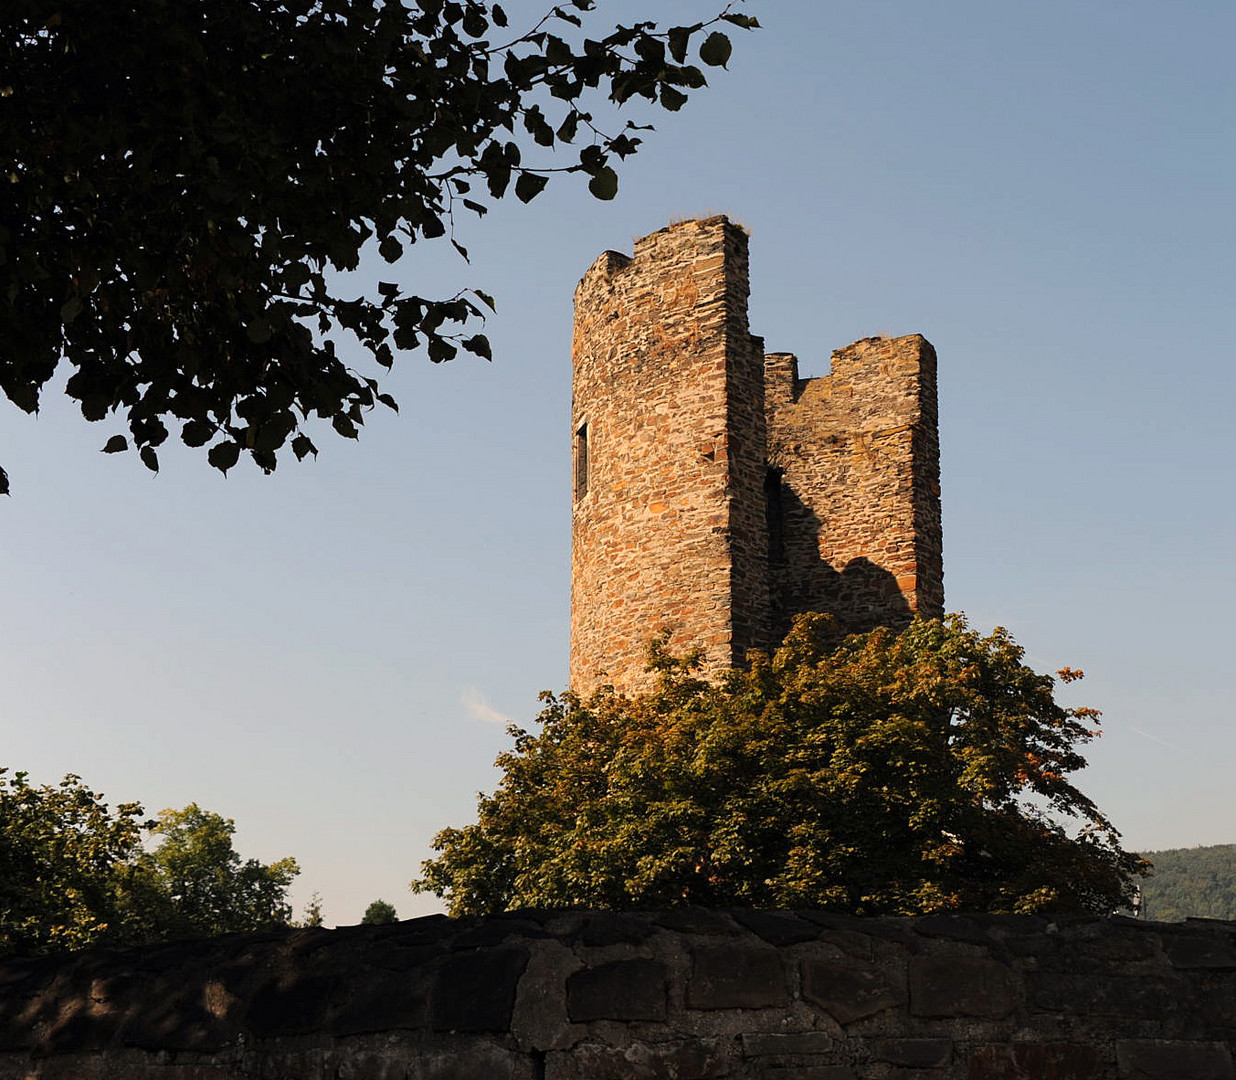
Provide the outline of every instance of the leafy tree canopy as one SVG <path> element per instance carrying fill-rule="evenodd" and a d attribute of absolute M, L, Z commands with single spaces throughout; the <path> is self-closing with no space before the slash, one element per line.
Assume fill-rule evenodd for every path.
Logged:
<path fill-rule="evenodd" d="M 146 913 L 134 912 L 135 917 L 152 916 L 149 937 L 182 938 L 206 936 L 289 924 L 292 911 L 285 894 L 300 870 L 294 858 L 286 857 L 268 865 L 254 859 L 243 860 L 233 847 L 234 822 L 191 803 L 182 809 L 164 809 L 150 828 L 159 841 L 152 853 L 136 860 L 137 869 L 153 887 Z"/>
<path fill-rule="evenodd" d="M 497 759 L 504 777 L 494 795 L 480 797 L 477 824 L 441 831 L 413 889 L 445 896 L 453 914 L 488 913 L 525 906 L 667 907 L 677 905 L 820 908 L 863 914 L 908 914 L 951 910 L 1109 912 L 1127 903 L 1142 861 L 1121 849 L 1113 824 L 1066 777 L 1086 764 L 1077 749 L 1097 734 L 1095 710 L 1064 708 L 1053 699 L 1054 680 L 1025 666 L 1022 651 L 1002 628 L 982 637 L 957 616 L 840 639 L 829 616 L 800 617 L 784 646 L 712 686 L 692 674 L 697 658 L 675 659 L 655 644 L 651 660 L 661 679 L 654 693 L 628 698 L 603 688 L 588 699 L 547 695 L 538 735 L 514 727 L 515 748 Z"/>
<path fill-rule="evenodd" d="M 56 785 L 32 785 L 25 773 L 0 769 L 0 952 L 46 952 L 100 945 L 132 944 L 286 925 L 290 914 L 285 892 L 298 871 L 295 859 L 285 858 L 266 866 L 253 859 L 243 861 L 232 847 L 233 822 L 191 804 L 181 810 L 163 810 L 156 821 L 145 821 L 139 803 L 122 803 L 113 808 L 72 774 Z M 142 846 L 145 833 L 159 839 L 152 851 Z"/>
<path fill-rule="evenodd" d="M 452 235 L 456 212 L 486 213 L 487 203 L 511 192 L 524 203 L 539 195 L 552 172 L 580 172 L 597 198 L 612 199 L 619 183 L 614 166 L 641 144 L 634 124 L 606 134 L 588 111 L 606 99 L 620 107 L 641 98 L 675 111 L 706 81 L 701 66 L 725 66 L 732 46 L 720 23 L 753 28 L 756 20 L 727 8 L 710 22 L 661 29 L 647 21 L 595 33 L 592 0 L 569 0 L 529 29 L 511 29 L 501 5 L 480 0 L 212 0 L 187 5 L 160 0 L 6 0 L 0 18 L 0 389 L 17 407 L 32 413 L 63 357 L 72 369 L 64 389 L 90 421 L 121 416 L 129 431 L 109 438 L 105 451 L 136 448 L 147 468 L 158 470 L 158 448 L 174 433 L 226 474 L 244 452 L 267 473 L 287 445 L 298 458 L 317 451 L 304 428 L 312 416 L 352 438 L 375 403 L 396 407 L 375 378 L 347 367 L 336 351 L 341 340 L 357 341 L 383 369 L 392 366 L 396 351 L 423 348 L 434 363 L 452 358 L 460 348 L 488 358 L 488 341 L 468 328 L 492 300 L 480 291 L 445 298 L 417 295 L 396 282 L 379 282 L 373 295 L 350 296 L 336 271 L 354 270 L 368 244 L 393 264 L 417 241 Z"/>
<path fill-rule="evenodd" d="M 394 905 L 382 899 L 377 899 L 370 903 L 363 914 L 361 921 L 361 925 L 383 925 L 398 921 L 397 911 Z"/>
<path fill-rule="evenodd" d="M 57 785 L 31 785 L 26 774 L 0 768 L 0 951 L 50 951 L 84 947 L 105 939 L 124 923 L 129 893 L 127 885 L 133 862 L 141 854 L 142 807 L 135 803 L 122 803 L 113 810 L 74 775 L 67 776 Z"/>

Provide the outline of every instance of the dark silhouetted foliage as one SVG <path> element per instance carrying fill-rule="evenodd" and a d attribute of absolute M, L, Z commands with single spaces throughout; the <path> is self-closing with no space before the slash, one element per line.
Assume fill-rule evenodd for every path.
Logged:
<path fill-rule="evenodd" d="M 381 899 L 377 899 L 369 904 L 364 913 L 361 920 L 361 925 L 380 925 L 392 923 L 398 921 L 397 911 L 393 904 Z"/>
<path fill-rule="evenodd" d="M 510 191 L 524 203 L 539 195 L 552 172 L 579 172 L 600 200 L 617 193 L 616 163 L 639 148 L 637 127 L 601 132 L 588 109 L 642 98 L 674 111 L 706 80 L 698 65 L 725 65 L 731 45 L 714 23 L 755 26 L 755 19 L 726 10 L 709 22 L 660 30 L 651 22 L 596 28 L 595 0 L 565 2 L 530 29 L 511 30 L 501 5 L 477 0 L 201 0 L 188 4 L 159 0 L 5 0 L 0 18 L 0 390 L 29 413 L 63 358 L 71 369 L 64 389 L 88 420 L 122 417 L 128 432 L 107 438 L 104 451 L 136 449 L 147 468 L 158 470 L 158 447 L 175 434 L 225 474 L 244 453 L 268 473 L 287 445 L 298 459 L 317 451 L 304 427 L 312 416 L 352 439 L 375 403 L 396 407 L 376 379 L 351 368 L 336 352 L 340 341 L 357 342 L 382 369 L 393 365 L 396 350 L 423 349 L 435 363 L 465 351 L 488 358 L 488 340 L 467 328 L 492 301 L 482 292 L 428 298 L 395 282 L 378 281 L 369 295 L 337 272 L 355 270 L 366 248 L 397 264 L 411 244 L 452 234 L 458 210 L 479 214 Z"/>

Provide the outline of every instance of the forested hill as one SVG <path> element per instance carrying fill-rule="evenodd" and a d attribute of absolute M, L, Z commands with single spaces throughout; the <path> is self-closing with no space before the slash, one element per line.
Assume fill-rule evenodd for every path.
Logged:
<path fill-rule="evenodd" d="M 1190 916 L 1229 919 L 1236 919 L 1236 844 L 1228 844 L 1141 853 L 1155 865 L 1152 875 L 1142 881 L 1143 907 L 1142 918 L 1158 921 L 1178 921 Z"/>

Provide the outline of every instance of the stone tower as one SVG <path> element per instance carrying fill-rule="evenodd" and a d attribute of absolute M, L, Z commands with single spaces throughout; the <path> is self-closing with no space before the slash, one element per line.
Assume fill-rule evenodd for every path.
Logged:
<path fill-rule="evenodd" d="M 607 251 L 590 268 L 576 289 L 572 423 L 573 478 L 571 687 L 583 693 L 606 681 L 625 691 L 646 687 L 645 648 L 653 633 L 668 627 L 673 649 L 702 648 L 711 671 L 740 663 L 748 649 L 777 645 L 795 613 L 827 610 L 851 630 L 906 623 L 915 613 L 938 617 L 943 609 L 935 353 L 922 336 L 866 339 L 835 353 L 830 376 L 800 380 L 793 354 L 763 354 L 763 341 L 748 332 L 747 234 L 722 216 L 675 224 L 635 242 L 633 257 Z"/>

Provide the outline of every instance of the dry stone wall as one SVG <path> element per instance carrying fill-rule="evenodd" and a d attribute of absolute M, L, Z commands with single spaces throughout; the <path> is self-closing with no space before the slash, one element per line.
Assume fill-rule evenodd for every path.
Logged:
<path fill-rule="evenodd" d="M 590 269 L 575 292 L 571 685 L 583 693 L 606 681 L 628 692 L 648 686 L 644 665 L 647 641 L 660 630 L 670 630 L 673 649 L 702 648 L 711 671 L 741 663 L 749 649 L 778 645 L 793 615 L 805 611 L 830 611 L 850 630 L 902 624 L 913 614 L 939 615 L 943 604 L 934 350 L 921 336 L 864 340 L 833 354 L 832 375 L 803 381 L 792 354 L 763 354 L 763 341 L 749 332 L 747 236 L 723 216 L 676 224 L 635 242 L 633 257 L 607 251 Z"/>
<path fill-rule="evenodd" d="M 953 915 L 907 919 L 858 919 L 811 912 L 681 910 L 660 913 L 520 912 L 485 920 L 420 919 L 392 925 L 242 936 L 116 953 L 96 952 L 0 963 L 0 1080 L 1236 1080 L 1236 924 Z"/>

